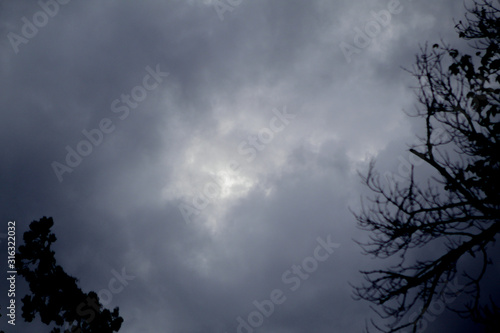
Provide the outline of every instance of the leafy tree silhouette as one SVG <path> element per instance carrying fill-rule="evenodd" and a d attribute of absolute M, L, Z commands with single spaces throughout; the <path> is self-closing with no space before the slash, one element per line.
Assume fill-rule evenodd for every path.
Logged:
<path fill-rule="evenodd" d="M 432 48 L 422 47 L 410 72 L 419 81 L 416 90 L 419 106 L 413 116 L 422 118 L 425 123 L 425 133 L 409 151 L 417 158 L 423 161 L 435 171 L 437 176 L 431 177 L 424 186 L 415 179 L 415 163 L 411 163 L 411 171 L 404 181 L 389 178 L 386 184 L 374 170 L 374 161 L 370 162 L 368 173 L 360 177 L 373 194 L 358 212 L 354 212 L 360 228 L 370 231 L 370 241 L 361 244 L 365 253 L 381 258 L 400 257 L 401 261 L 387 269 L 362 271 L 367 282 L 354 288 L 354 297 L 372 302 L 380 308 L 379 316 L 392 319 L 382 328 L 372 320 L 373 326 L 380 331 L 395 332 L 409 327 L 414 332 L 421 328 L 422 320 L 432 302 L 450 295 L 449 284 L 461 272 L 466 284 L 453 292 L 468 296 L 466 304 L 452 310 L 481 324 L 490 332 L 500 332 L 500 309 L 491 298 L 486 304 L 481 295 L 481 283 L 491 263 L 488 253 L 500 229 L 500 54 L 500 7 L 491 1 L 474 0 L 471 6 L 466 8 L 465 22 L 459 21 L 455 27 L 460 37 L 468 41 L 475 55 L 471 56 L 445 45 L 434 44 Z M 432 244 L 444 245 L 433 247 L 432 259 L 423 260 L 409 259 L 418 249 Z M 471 258 L 480 265 L 477 271 L 460 264 Z M 417 309 L 415 320 L 402 321 L 408 313 Z"/>
<path fill-rule="evenodd" d="M 56 265 L 55 252 L 51 250 L 51 244 L 56 241 L 56 237 L 50 230 L 54 223 L 52 218 L 43 217 L 38 221 L 33 221 L 23 236 L 24 244 L 19 247 L 16 263 L 18 274 L 24 277 L 28 283 L 31 293 L 23 298 L 22 317 L 30 323 L 38 313 L 42 322 L 48 325 L 54 322 L 55 326 L 50 333 L 60 333 L 64 325 L 72 327 L 63 331 L 74 333 L 83 332 L 106 333 L 118 332 L 123 321 L 119 314 L 119 309 L 115 308 L 112 312 L 101 305 L 95 292 L 84 293 L 77 285 L 77 279 L 66 274 L 61 266 Z"/>

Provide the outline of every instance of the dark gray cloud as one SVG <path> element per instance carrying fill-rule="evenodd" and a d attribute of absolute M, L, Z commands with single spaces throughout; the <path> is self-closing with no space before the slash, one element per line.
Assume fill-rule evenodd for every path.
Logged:
<path fill-rule="evenodd" d="M 110 300 L 108 307 L 119 306 L 125 321 L 121 332 L 236 332 L 239 317 L 246 319 L 257 308 L 252 302 L 270 299 L 272 290 L 282 290 L 286 298 L 255 332 L 360 332 L 372 314 L 365 303 L 352 301 L 349 282 L 360 281 L 359 269 L 380 265 L 363 255 L 351 239 L 367 237 L 357 229 L 348 207 L 356 208 L 362 191 L 356 171 L 365 167 L 370 156 L 378 156 L 381 167 L 398 168 L 398 156 L 405 154 L 404 142 L 412 142 L 417 126 L 401 112 L 415 104 L 410 78 L 399 66 L 410 66 L 419 44 L 441 38 L 456 41 L 452 19 L 463 14 L 462 2 L 400 1 L 401 12 L 348 62 L 339 46 L 341 42 L 353 44 L 357 28 L 374 19 L 371 13 L 386 9 L 390 1 L 243 1 L 219 18 L 213 1 L 69 1 L 27 41 L 14 47 L 6 36 L 12 32 L 22 37 L 23 17 L 30 21 L 41 8 L 38 3 L 26 1 L 0 2 L 0 83 L 2 159 L 0 164 L 2 220 L 17 219 L 19 237 L 30 222 L 45 215 L 55 217 L 56 256 L 69 273 L 78 277 L 84 290 L 106 290 L 114 272 L 124 270 L 135 278 Z M 97 129 L 105 118 L 112 127 L 72 171 L 63 173 L 61 183 L 52 167 L 54 161 L 66 165 L 67 146 L 75 150 L 86 137 L 81 131 Z M 292 291 L 293 282 L 285 283 L 282 275 L 314 254 L 319 238 L 328 238 L 341 245 Z M 129 105 L 122 96 L 140 94 L 148 68 L 170 73 L 144 98 L 132 99 Z M 209 186 L 217 193 L 207 202 L 193 203 Z M 189 221 L 184 220 L 179 205 L 192 208 Z M 285 121 L 272 120 L 285 110 L 292 116 Z M 444 314 L 435 321 L 444 325 L 453 318 Z M 121 112 L 111 106 L 118 98 Z M 19 322 L 19 332 L 31 326 Z M 230 168 L 234 160 L 241 166 L 236 170 Z M 437 333 L 441 324 L 426 330 Z"/>

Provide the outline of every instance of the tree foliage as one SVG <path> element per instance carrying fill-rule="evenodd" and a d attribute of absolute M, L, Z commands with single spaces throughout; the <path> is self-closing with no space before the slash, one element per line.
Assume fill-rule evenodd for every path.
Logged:
<path fill-rule="evenodd" d="M 42 322 L 48 325 L 55 323 L 52 333 L 60 333 L 62 329 L 66 332 L 76 333 L 81 332 L 107 333 L 118 332 L 123 321 L 119 314 L 119 309 L 115 308 L 112 312 L 101 305 L 95 292 L 84 293 L 77 285 L 77 279 L 64 272 L 63 268 L 56 263 L 55 252 L 51 250 L 51 245 L 56 241 L 56 237 L 50 230 L 54 223 L 52 218 L 43 217 L 38 221 L 34 221 L 29 225 L 30 230 L 24 232 L 23 239 L 25 244 L 19 247 L 16 264 L 18 273 L 25 278 L 29 285 L 31 295 L 26 295 L 22 300 L 22 317 L 30 323 L 38 314 Z M 66 323 L 66 330 L 62 327 Z"/>
<path fill-rule="evenodd" d="M 491 306 L 485 306 L 481 294 L 481 282 L 491 264 L 489 252 L 500 229 L 500 7 L 491 1 L 475 0 L 467 10 L 465 20 L 457 23 L 456 28 L 460 38 L 467 40 L 474 54 L 470 55 L 441 43 L 422 47 L 413 68 L 408 70 L 418 81 L 416 92 L 419 104 L 413 116 L 421 118 L 425 125 L 425 132 L 410 152 L 433 170 L 436 175 L 423 184 L 418 179 L 414 165 L 404 182 L 393 179 L 387 185 L 375 171 L 373 161 L 362 180 L 374 194 L 355 216 L 361 228 L 370 231 L 370 241 L 361 245 L 366 253 L 381 258 L 400 258 L 397 264 L 387 269 L 363 271 L 367 283 L 354 288 L 354 297 L 370 301 L 378 306 L 380 316 L 393 319 L 384 329 L 372 322 L 377 329 L 394 332 L 407 328 L 417 331 L 424 315 L 433 301 L 441 300 L 449 294 L 449 283 L 462 274 L 465 284 L 457 292 L 468 296 L 468 302 L 461 308 L 452 308 L 462 316 L 471 318 L 498 332 L 500 311 L 492 299 Z M 424 260 L 410 259 L 424 246 L 433 247 L 433 258 Z M 479 264 L 480 269 L 472 269 L 470 265 L 460 265 L 471 257 Z M 402 320 L 416 309 L 418 314 L 411 320 Z"/>

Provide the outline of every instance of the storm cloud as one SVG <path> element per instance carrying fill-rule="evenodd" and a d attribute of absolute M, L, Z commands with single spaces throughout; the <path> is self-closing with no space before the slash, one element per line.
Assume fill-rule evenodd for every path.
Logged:
<path fill-rule="evenodd" d="M 374 313 L 365 302 L 353 301 L 351 283 L 361 282 L 360 270 L 385 264 L 364 256 L 352 239 L 365 239 L 348 208 L 356 210 L 363 192 L 357 170 L 365 170 L 370 157 L 377 157 L 379 170 L 396 172 L 422 125 L 403 113 L 415 106 L 412 77 L 400 67 L 410 67 L 421 44 L 443 40 L 459 45 L 452 20 L 463 17 L 464 9 L 462 1 L 397 1 L 259 0 L 79 1 L 0 1 L 0 83 L 2 160 L 0 164 L 2 221 L 16 220 L 19 243 L 30 222 L 45 216 L 53 216 L 56 258 L 69 274 L 78 278 L 84 291 L 94 290 L 107 299 L 107 308 L 118 306 L 125 321 L 120 333 L 170 332 L 360 332 Z M 437 317 L 427 332 L 439 332 L 455 318 L 445 313 Z M 15 331 L 49 331 L 43 324 L 25 324 L 20 317 Z M 134 278 L 118 283 L 122 270 Z M 6 298 L 2 297 L 0 305 L 4 311 Z"/>

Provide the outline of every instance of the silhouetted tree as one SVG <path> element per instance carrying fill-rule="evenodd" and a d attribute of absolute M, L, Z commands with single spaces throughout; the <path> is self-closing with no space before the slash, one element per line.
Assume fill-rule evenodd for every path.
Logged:
<path fill-rule="evenodd" d="M 367 282 L 354 288 L 354 298 L 367 300 L 377 305 L 381 318 L 392 318 L 383 329 L 372 320 L 372 324 L 381 331 L 394 332 L 407 328 L 417 331 L 424 315 L 433 301 L 442 300 L 450 294 L 449 284 L 462 272 L 464 279 L 463 286 L 452 292 L 468 296 L 466 304 L 452 310 L 485 326 L 492 331 L 499 332 L 500 310 L 491 299 L 491 307 L 485 306 L 481 294 L 481 282 L 491 262 L 488 252 L 500 230 L 500 55 L 500 7 L 491 1 L 475 0 L 467 11 L 464 22 L 460 21 L 456 26 L 459 37 L 467 40 L 475 55 L 465 54 L 448 46 L 435 44 L 432 48 L 422 47 L 413 68 L 409 72 L 419 81 L 416 89 L 419 105 L 414 116 L 422 118 L 425 123 L 425 133 L 410 150 L 415 158 L 404 182 L 391 177 L 386 184 L 375 171 L 373 160 L 366 175 L 362 175 L 363 181 L 374 194 L 355 215 L 361 228 L 370 231 L 370 241 L 361 244 L 365 253 L 381 258 L 400 258 L 396 265 L 386 269 L 362 271 Z M 418 182 L 415 172 L 415 161 L 423 161 L 437 174 L 424 184 Z M 425 246 L 432 247 L 431 260 L 408 259 Z M 480 266 L 473 270 L 471 265 L 460 265 L 471 258 Z M 403 320 L 410 312 L 418 312 L 416 317 Z"/>
<path fill-rule="evenodd" d="M 102 307 L 95 292 L 84 293 L 77 285 L 77 279 L 66 274 L 61 266 L 57 265 L 51 246 L 57 239 L 50 229 L 54 223 L 52 218 L 43 217 L 38 221 L 33 221 L 23 236 L 24 245 L 20 246 L 16 262 L 18 273 L 25 278 L 29 285 L 31 295 L 26 295 L 22 300 L 22 317 L 30 323 L 38 313 L 42 322 L 49 325 L 53 322 L 55 326 L 51 332 L 60 333 L 64 324 L 70 328 L 63 331 L 74 333 L 80 332 L 107 333 L 118 332 L 123 321 L 119 314 L 119 309 L 115 308 L 112 312 Z"/>
<path fill-rule="evenodd" d="M 0 333 L 6 333 L 2 330 L 0 330 Z M 2 316 L 0 313 L 0 318 Z M 1 309 L 1 308 L 0 307 L 0 309 Z"/>

